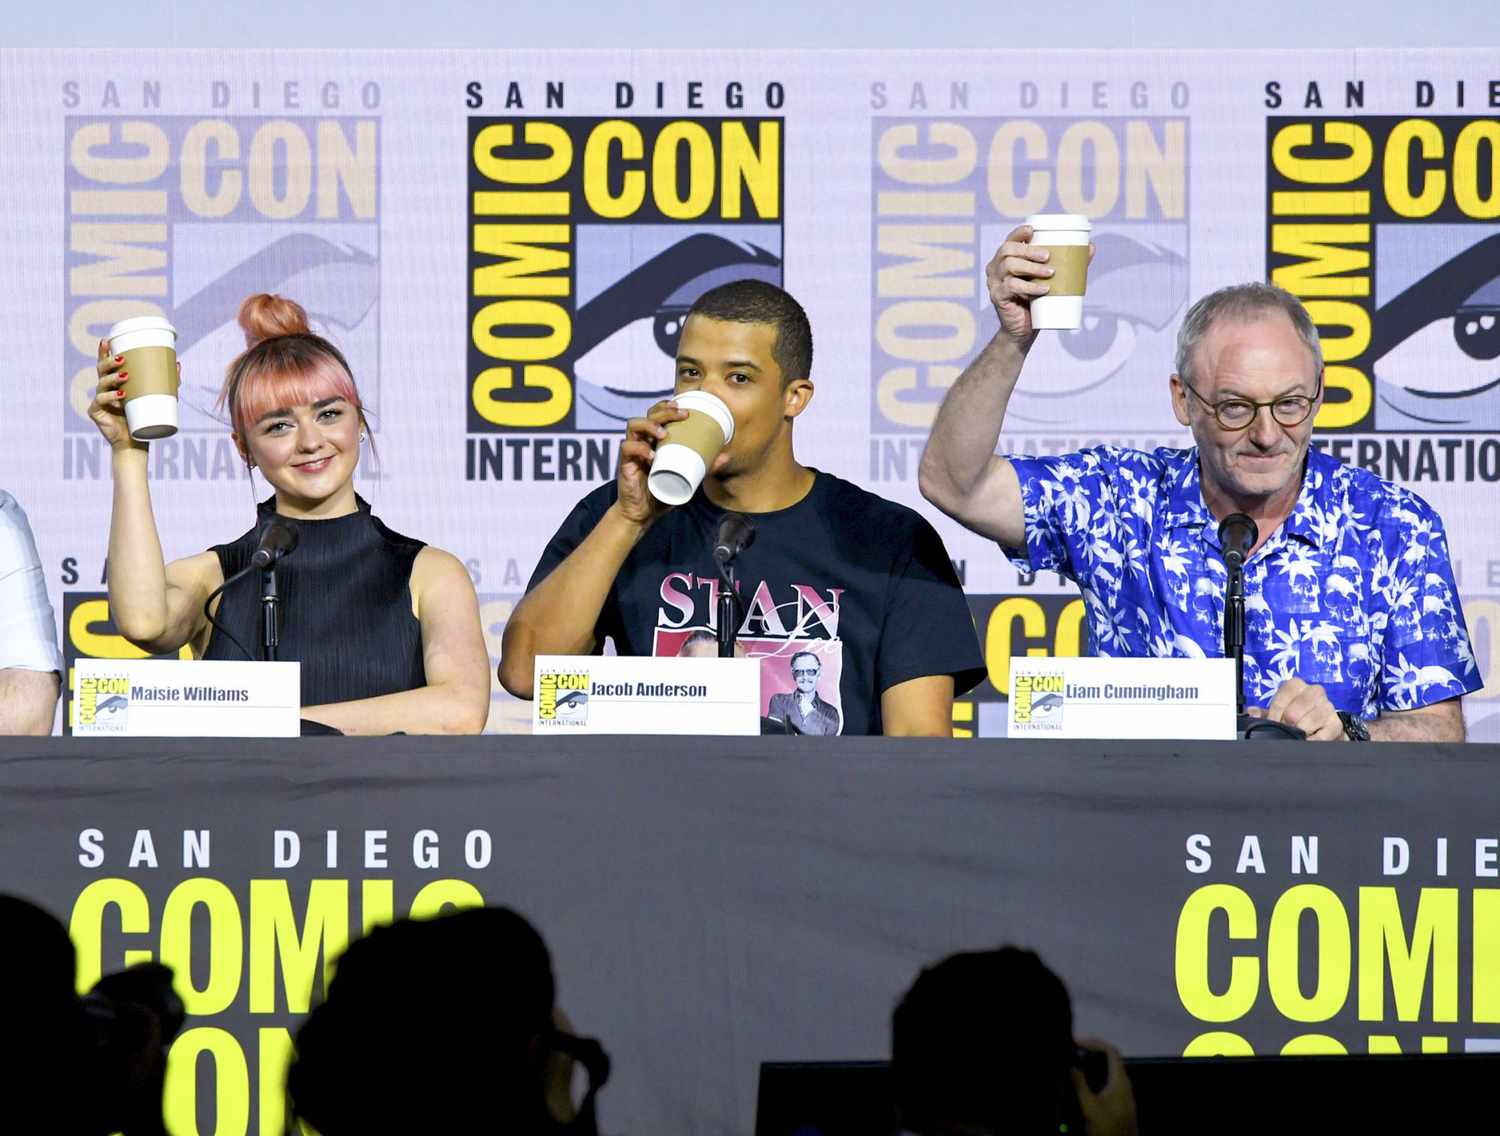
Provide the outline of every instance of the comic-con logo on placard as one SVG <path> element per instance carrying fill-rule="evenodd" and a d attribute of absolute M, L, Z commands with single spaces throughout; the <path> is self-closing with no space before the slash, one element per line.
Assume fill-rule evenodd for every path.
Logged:
<path fill-rule="evenodd" d="M 783 253 L 783 120 L 777 117 L 713 118 L 473 117 L 469 119 L 469 214 L 466 477 L 471 480 L 603 480 L 613 475 L 615 449 L 625 422 L 672 393 L 677 343 L 688 309 L 704 291 L 737 278 L 757 278 L 781 284 Z"/>
<path fill-rule="evenodd" d="M 1302 299 L 1322 333 L 1326 400 L 1315 423 L 1334 455 L 1400 481 L 1500 481 L 1500 418 L 1500 124 L 1492 116 L 1363 116 L 1356 117 L 1267 116 L 1267 268 L 1271 278 Z"/>
<path fill-rule="evenodd" d="M 266 116 L 122 115 L 66 117 L 63 183 L 67 242 L 63 286 L 65 300 L 63 474 L 68 480 L 108 477 L 108 450 L 86 413 L 96 385 L 96 344 L 118 319 L 147 314 L 166 316 L 175 325 L 182 374 L 179 435 L 151 444 L 152 476 L 165 479 L 197 480 L 242 477 L 246 473 L 214 405 L 227 363 L 245 347 L 235 316 L 243 298 L 258 291 L 286 295 L 306 307 L 314 330 L 334 341 L 349 361 L 372 421 L 378 421 L 380 261 L 379 118 L 364 116 L 270 117 Z"/>
<path fill-rule="evenodd" d="M 1007 434 L 1140 438 L 1171 428 L 1164 379 L 1171 372 L 1175 327 L 1189 295 L 1188 121 L 1185 117 L 877 118 L 873 118 L 871 477 L 877 480 L 914 480 L 920 451 L 945 392 L 998 326 L 983 279 L 985 265 L 1009 230 L 1033 212 L 1068 212 L 1090 217 L 1097 254 L 1089 275 L 1084 326 L 1075 332 L 1050 333 L 1037 343 L 1030 366 L 1045 381 L 1017 388 L 1006 415 Z"/>
<path fill-rule="evenodd" d="M 74 730 L 80 733 L 124 733 L 127 725 L 130 700 L 130 681 L 123 675 L 96 675 L 79 678 L 75 711 Z"/>
<path fill-rule="evenodd" d="M 64 590 L 62 597 L 64 637 L 62 647 L 67 680 L 64 684 L 63 733 L 71 734 L 77 722 L 89 726 L 91 732 L 124 732 L 129 689 L 96 689 L 91 706 L 84 706 L 82 689 L 75 700 L 72 680 L 75 663 L 80 659 L 192 658 L 191 648 L 187 646 L 172 654 L 151 656 L 125 639 L 112 620 L 107 593 L 95 591 Z"/>
<path fill-rule="evenodd" d="M 536 711 L 538 723 L 545 727 L 580 727 L 587 724 L 589 700 L 591 691 L 591 680 L 588 672 L 569 672 L 543 671 L 538 677 L 536 692 Z"/>
<path fill-rule="evenodd" d="M 1004 737 L 1008 733 L 1008 705 L 1013 659 L 1031 657 L 1072 657 L 1089 654 L 1088 629 L 1084 601 L 1074 594 L 1038 592 L 1034 594 L 968 594 L 966 598 L 983 646 L 987 671 L 985 679 L 961 699 L 965 736 Z"/>
<path fill-rule="evenodd" d="M 1015 724 L 1031 730 L 1058 730 L 1062 728 L 1066 696 L 1064 676 L 1059 673 L 1030 673 L 1016 676 L 1013 712 Z"/>

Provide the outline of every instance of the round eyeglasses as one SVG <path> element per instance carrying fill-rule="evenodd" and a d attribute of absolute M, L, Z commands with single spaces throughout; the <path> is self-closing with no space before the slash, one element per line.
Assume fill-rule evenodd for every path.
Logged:
<path fill-rule="evenodd" d="M 1234 431 L 1248 429 L 1254 422 L 1261 407 L 1268 408 L 1274 421 L 1287 428 L 1301 425 L 1310 415 L 1321 391 L 1323 375 L 1319 372 L 1318 387 L 1313 396 L 1290 395 L 1263 402 L 1232 398 L 1215 403 L 1208 402 L 1182 375 L 1178 376 L 1186 388 L 1213 413 L 1220 426 L 1225 430 Z"/>

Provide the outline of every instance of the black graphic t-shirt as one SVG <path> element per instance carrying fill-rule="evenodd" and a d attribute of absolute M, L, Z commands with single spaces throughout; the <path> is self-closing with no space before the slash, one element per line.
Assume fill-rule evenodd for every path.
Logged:
<path fill-rule="evenodd" d="M 881 734 L 880 693 L 918 676 L 953 675 L 957 694 L 971 689 L 984 674 L 984 665 L 967 603 L 940 537 L 919 513 L 816 470 L 814 486 L 803 500 L 784 510 L 752 515 L 757 531 L 753 544 L 737 558 L 736 571 L 746 611 L 738 636 L 742 653 L 761 659 L 763 714 L 792 721 L 804 734 Z M 718 580 L 711 550 L 723 512 L 700 493 L 688 504 L 665 513 L 636 545 L 619 572 L 595 628 L 599 650 L 609 638 L 620 655 L 716 655 Z M 543 553 L 529 586 L 533 588 L 581 543 L 617 498 L 617 486 L 612 482 L 588 494 L 571 512 Z"/>

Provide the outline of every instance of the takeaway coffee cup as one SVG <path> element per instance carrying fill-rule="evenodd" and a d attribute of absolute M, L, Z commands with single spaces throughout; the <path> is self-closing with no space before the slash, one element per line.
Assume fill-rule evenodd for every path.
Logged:
<path fill-rule="evenodd" d="M 1087 217 L 1071 214 L 1036 214 L 1026 218 L 1025 223 L 1033 228 L 1032 244 L 1047 248 L 1051 254 L 1047 264 L 1054 269 L 1054 275 L 1045 281 L 1051 287 L 1047 295 L 1032 299 L 1030 310 L 1033 329 L 1075 330 L 1082 326 L 1083 306 L 1088 264 L 1088 249 L 1091 225 Z"/>
<path fill-rule="evenodd" d="M 688 418 L 666 425 L 667 436 L 657 445 L 648 480 L 648 488 L 652 495 L 665 504 L 675 506 L 685 504 L 696 492 L 714 459 L 734 437 L 734 421 L 728 406 L 716 396 L 702 391 L 691 391 L 675 397 L 677 407 L 688 412 Z"/>
<path fill-rule="evenodd" d="M 109 348 L 113 354 L 125 358 L 120 368 L 128 374 L 124 404 L 127 424 L 131 437 L 140 442 L 170 437 L 178 431 L 178 380 L 175 349 L 176 331 L 168 320 L 154 315 L 122 320 L 113 325 L 108 332 Z"/>

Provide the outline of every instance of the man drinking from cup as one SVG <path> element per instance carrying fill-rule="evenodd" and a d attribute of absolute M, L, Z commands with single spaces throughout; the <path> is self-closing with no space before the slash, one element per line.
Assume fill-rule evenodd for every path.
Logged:
<path fill-rule="evenodd" d="M 776 695 L 795 692 L 788 660 L 809 655 L 819 663 L 821 695 L 846 734 L 950 736 L 953 696 L 974 686 L 984 670 L 967 604 L 939 535 L 916 513 L 795 460 L 792 425 L 812 401 L 812 336 L 805 312 L 787 292 L 763 282 L 743 279 L 708 291 L 695 303 L 683 327 L 676 358 L 676 396 L 628 423 L 616 480 L 579 501 L 547 547 L 505 630 L 499 677 L 513 695 L 531 697 L 536 655 L 595 653 L 610 638 L 621 655 L 675 656 L 693 634 L 717 629 L 717 579 L 712 552 L 720 521 L 727 510 L 747 514 L 756 524 L 756 538 L 736 560 L 744 614 L 737 632 L 747 655 L 762 658 L 762 711 Z M 647 484 L 659 454 L 705 444 L 706 436 L 720 452 L 660 459 L 672 476 Z M 702 465 L 701 482 L 683 502 L 682 482 Z M 717 403 L 724 408 L 725 422 L 710 430 Z M 702 414 L 687 432 L 672 429 Z"/>
<path fill-rule="evenodd" d="M 1274 285 L 1254 283 L 1220 289 L 1191 306 L 1179 332 L 1170 390 L 1174 415 L 1193 434 L 1194 448 L 1146 453 L 1107 445 L 1047 458 L 995 455 L 1006 407 L 1036 333 L 1030 305 L 1049 291 L 1050 258 L 1026 224 L 1011 232 L 987 268 L 987 281 L 1001 329 L 948 391 L 921 462 L 923 496 L 968 527 L 997 541 L 1017 566 L 1031 572 L 1056 571 L 1077 581 L 1087 604 L 1092 652 L 1108 656 L 1215 657 L 1222 655 L 1225 573 L 1217 522 L 1238 512 L 1250 516 L 1259 534 L 1245 563 L 1245 695 L 1250 712 L 1297 727 L 1315 740 L 1463 740 L 1461 697 L 1482 685 L 1462 615 L 1442 524 L 1434 509 L 1413 493 L 1310 447 L 1313 427 L 1325 388 L 1317 326 L 1296 298 Z"/>

